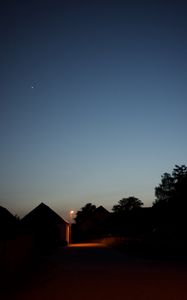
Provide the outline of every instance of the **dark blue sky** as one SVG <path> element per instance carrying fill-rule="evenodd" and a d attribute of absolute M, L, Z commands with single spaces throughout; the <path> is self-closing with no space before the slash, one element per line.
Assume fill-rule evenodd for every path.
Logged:
<path fill-rule="evenodd" d="M 0 123 L 1 146 L 0 151 L 0 203 L 15 213 L 22 215 L 27 212 L 42 201 L 49 205 L 65 216 L 70 209 L 78 209 L 88 202 L 104 206 L 109 209 L 123 197 L 133 195 L 140 198 L 146 206 L 151 205 L 154 198 L 154 188 L 160 181 L 161 174 L 166 171 L 170 173 L 175 164 L 187 164 L 187 143 L 186 139 L 187 119 L 187 4 L 183 1 L 75 1 L 39 0 L 37 1 L 5 1 L 0 3 L 0 28 L 1 32 L 0 63 L 1 96 Z"/>

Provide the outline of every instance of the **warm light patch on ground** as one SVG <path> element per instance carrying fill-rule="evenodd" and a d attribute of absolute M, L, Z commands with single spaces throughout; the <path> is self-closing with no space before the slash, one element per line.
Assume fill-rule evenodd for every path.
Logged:
<path fill-rule="evenodd" d="M 99 243 L 78 243 L 74 244 L 69 244 L 69 247 L 105 247 L 103 244 Z"/>

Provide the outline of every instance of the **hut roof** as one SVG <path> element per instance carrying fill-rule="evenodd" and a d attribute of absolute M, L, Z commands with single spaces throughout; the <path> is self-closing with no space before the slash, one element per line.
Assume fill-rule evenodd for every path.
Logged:
<path fill-rule="evenodd" d="M 44 203 L 42 203 L 39 205 L 30 212 L 25 216 L 23 217 L 21 221 L 24 226 L 31 227 L 33 226 L 34 227 L 50 225 L 57 224 L 68 224 L 66 221 Z"/>

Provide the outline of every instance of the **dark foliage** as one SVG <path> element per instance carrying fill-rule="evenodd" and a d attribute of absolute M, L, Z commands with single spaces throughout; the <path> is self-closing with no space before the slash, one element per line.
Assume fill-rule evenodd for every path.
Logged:
<path fill-rule="evenodd" d="M 154 230 L 149 241 L 154 251 L 163 254 L 164 252 L 169 254 L 170 253 L 181 255 L 186 252 L 187 248 L 187 239 L 186 235 L 187 231 L 187 221 L 186 217 L 187 201 L 187 167 L 184 165 L 178 166 L 176 164 L 171 174 L 167 173 L 164 173 L 161 178 L 161 182 L 155 189 L 155 193 L 156 199 L 153 204 L 153 208 L 155 217 L 154 224 Z"/>
<path fill-rule="evenodd" d="M 88 203 L 79 211 L 78 211 L 75 219 L 75 223 L 72 228 L 73 238 L 74 241 L 83 241 L 87 240 L 88 241 L 100 238 L 104 235 L 108 234 L 109 228 L 108 221 L 109 223 L 110 214 L 104 207 L 100 206 L 96 208 L 96 206 L 90 203 Z"/>
<path fill-rule="evenodd" d="M 75 219 L 75 223 L 78 224 L 80 224 L 84 222 L 89 218 L 96 209 L 96 206 L 91 203 L 88 203 L 78 211 L 77 212 Z"/>
<path fill-rule="evenodd" d="M 135 209 L 141 208 L 141 207 L 143 204 L 143 202 L 137 198 L 133 196 L 130 197 L 121 199 L 122 200 L 119 200 L 117 205 L 114 205 L 112 209 L 114 213 L 119 213 L 124 212 L 131 211 Z"/>
<path fill-rule="evenodd" d="M 161 183 L 155 189 L 155 193 L 156 199 L 153 204 L 153 207 L 163 209 L 170 209 L 178 210 L 182 211 L 182 210 L 187 208 L 187 168 L 184 164 L 180 166 L 176 165 L 175 166 L 172 173 L 173 174 L 165 173 L 161 176 Z"/>

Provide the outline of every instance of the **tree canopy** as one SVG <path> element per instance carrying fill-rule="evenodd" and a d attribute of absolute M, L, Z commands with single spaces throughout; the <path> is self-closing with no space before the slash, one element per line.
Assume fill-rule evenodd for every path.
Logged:
<path fill-rule="evenodd" d="M 121 198 L 123 199 L 119 200 L 117 205 L 114 205 L 112 209 L 114 213 L 118 213 L 130 211 L 138 208 L 142 208 L 141 207 L 143 204 L 143 202 L 139 199 L 133 196 L 126 198 Z"/>
<path fill-rule="evenodd" d="M 86 219 L 90 216 L 91 216 L 94 211 L 96 210 L 96 206 L 91 203 L 88 203 L 78 211 L 77 212 L 75 219 L 76 224 L 79 224 L 85 221 L 85 219 Z"/>
<path fill-rule="evenodd" d="M 156 198 L 152 205 L 155 207 L 166 207 L 166 206 L 181 207 L 187 206 L 186 199 L 187 201 L 187 168 L 184 164 L 180 166 L 176 164 L 171 174 L 169 173 L 164 173 L 161 177 L 161 183 L 156 187 L 155 188 L 155 194 Z"/>

